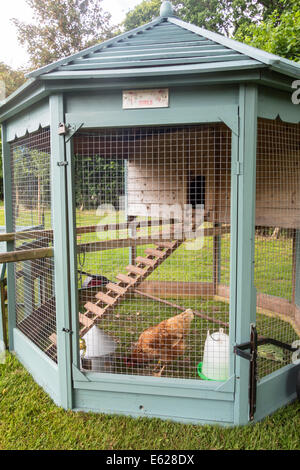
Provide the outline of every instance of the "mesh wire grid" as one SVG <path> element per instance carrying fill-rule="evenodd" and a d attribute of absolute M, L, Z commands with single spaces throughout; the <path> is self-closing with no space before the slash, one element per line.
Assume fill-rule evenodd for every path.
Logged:
<path fill-rule="evenodd" d="M 255 282 L 257 290 L 257 326 L 259 335 L 269 337 L 290 344 L 299 339 L 300 329 L 295 320 L 297 282 L 296 269 L 296 260 L 299 255 L 300 246 L 297 241 L 300 227 L 300 126 L 281 122 L 258 119 L 257 170 L 256 181 L 257 185 L 256 208 L 255 267 Z M 292 362 L 291 354 L 273 346 L 265 345 L 260 347 L 258 352 L 259 362 L 259 376 L 263 377 Z"/>
<path fill-rule="evenodd" d="M 231 132 L 225 125 L 194 126 L 105 129 L 81 131 L 74 138 L 76 218 L 77 233 L 82 367 L 93 371 L 135 375 L 198 379 L 204 357 L 204 347 L 209 331 L 215 340 L 206 353 L 206 376 L 223 379 L 228 365 L 229 301 Z"/>
<path fill-rule="evenodd" d="M 51 184 L 50 180 L 51 168 L 50 145 L 50 130 L 47 128 L 11 142 L 12 190 L 14 231 L 19 232 L 15 241 L 15 250 L 31 250 L 53 246 L 53 236 L 51 220 Z M 46 258 L 15 263 L 16 322 L 18 328 L 43 351 L 47 353 L 52 359 L 56 360 L 56 355 L 49 337 L 56 332 L 56 324 L 53 258 Z"/>

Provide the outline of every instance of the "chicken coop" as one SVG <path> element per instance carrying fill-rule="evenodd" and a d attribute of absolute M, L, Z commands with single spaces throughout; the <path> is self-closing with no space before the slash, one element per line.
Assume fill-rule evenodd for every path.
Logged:
<path fill-rule="evenodd" d="M 161 15 L 150 23 L 30 73 L 24 86 L 1 103 L 6 228 L 0 235 L 2 246 L 0 261 L 6 269 L 8 320 L 2 307 L 1 339 L 58 405 L 68 409 L 153 417 L 202 424 L 239 425 L 257 421 L 296 399 L 299 383 L 300 311 L 300 106 L 294 98 L 296 78 L 300 76 L 300 65 L 186 23 L 174 16 L 170 2 L 162 2 Z"/>

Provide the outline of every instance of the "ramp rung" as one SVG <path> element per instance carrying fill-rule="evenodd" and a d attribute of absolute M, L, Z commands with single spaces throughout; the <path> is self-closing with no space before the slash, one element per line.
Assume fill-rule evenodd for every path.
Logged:
<path fill-rule="evenodd" d="M 100 292 L 96 294 L 96 298 L 104 303 L 107 303 L 109 305 L 113 305 L 116 301 L 116 299 L 111 297 L 108 295 L 101 292 Z"/>
<path fill-rule="evenodd" d="M 113 283 L 110 283 L 106 285 L 106 287 L 107 289 L 112 291 L 116 293 L 121 295 L 125 294 L 126 290 L 126 289 L 118 285 Z"/>
<path fill-rule="evenodd" d="M 137 257 L 136 260 L 137 263 L 139 263 L 143 264 L 147 266 L 154 267 L 157 262 L 157 261 L 149 259 L 150 258 Z"/>
<path fill-rule="evenodd" d="M 129 272 L 140 275 L 144 275 L 146 271 L 144 269 L 131 265 L 129 267 L 128 265 L 125 269 Z"/>
<path fill-rule="evenodd" d="M 51 346 L 53 345 L 57 346 L 57 336 L 56 334 L 52 334 L 49 338 L 50 342 L 51 340 L 52 345 L 49 347 L 53 347 Z"/>
<path fill-rule="evenodd" d="M 90 319 L 86 316 L 80 313 L 79 314 L 79 320 L 82 325 L 89 328 L 89 327 L 94 325 L 94 321 Z"/>
<path fill-rule="evenodd" d="M 118 274 L 116 277 L 118 280 L 124 283 L 126 283 L 132 285 L 136 282 L 136 280 L 130 277 L 123 274 Z"/>
<path fill-rule="evenodd" d="M 159 247 L 167 248 L 168 249 L 172 249 L 176 246 L 177 242 L 178 241 L 174 241 L 172 242 L 159 242 L 155 244 Z"/>
<path fill-rule="evenodd" d="M 156 250 L 154 249 L 149 248 L 145 250 L 145 253 L 148 255 L 160 258 L 161 259 L 165 257 L 165 253 L 159 250 Z"/>
<path fill-rule="evenodd" d="M 90 302 L 89 302 L 85 305 L 85 309 L 90 312 L 98 316 L 102 316 L 105 311 L 105 310 Z"/>

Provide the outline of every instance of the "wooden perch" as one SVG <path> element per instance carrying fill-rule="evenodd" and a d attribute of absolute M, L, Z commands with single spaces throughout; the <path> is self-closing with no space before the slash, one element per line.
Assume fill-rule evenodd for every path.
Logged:
<path fill-rule="evenodd" d="M 173 303 L 145 293 L 139 290 L 135 289 L 134 292 L 137 294 L 150 299 L 164 304 L 172 307 L 179 310 L 184 311 L 188 309 L 188 307 L 187 307 Z M 201 313 L 193 309 L 192 309 L 195 315 L 196 316 L 197 316 L 213 323 L 218 324 L 227 328 L 229 328 L 229 323 L 222 322 L 222 321 L 211 317 Z"/>
<path fill-rule="evenodd" d="M 54 256 L 54 251 L 52 247 L 45 247 L 47 248 L 32 249 L 30 250 L 16 251 L 4 253 L 0 253 L 0 263 L 10 263 L 23 261 L 41 259 L 46 258 L 50 258 Z"/>

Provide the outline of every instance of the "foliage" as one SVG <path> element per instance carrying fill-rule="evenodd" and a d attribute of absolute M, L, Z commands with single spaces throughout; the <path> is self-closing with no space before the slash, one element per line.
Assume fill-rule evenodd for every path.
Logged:
<path fill-rule="evenodd" d="M 49 200 L 50 190 L 50 161 L 48 153 L 35 149 L 30 149 L 23 146 L 19 146 L 14 151 L 13 159 L 14 163 L 14 184 L 17 191 L 18 189 L 18 202 L 25 206 L 24 207 L 33 209 L 38 206 L 45 208 L 50 206 L 51 201 Z"/>
<path fill-rule="evenodd" d="M 21 70 L 14 70 L 3 62 L 0 62 L 0 82 L 3 81 L 5 85 L 5 96 L 4 95 L 1 99 L 1 87 L 0 90 L 0 101 L 7 96 L 8 96 L 12 93 L 25 82 L 25 76 L 23 71 Z"/>
<path fill-rule="evenodd" d="M 108 160 L 98 155 L 90 157 L 84 157 L 81 155 L 75 155 L 75 169 L 76 179 L 75 184 L 76 206 L 83 209 L 86 207 L 90 209 L 95 208 L 102 204 L 109 203 L 119 210 L 119 196 L 124 194 L 124 162 L 117 160 Z"/>
<path fill-rule="evenodd" d="M 34 24 L 27 24 L 17 19 L 12 20 L 17 29 L 19 42 L 27 47 L 33 69 L 46 65 L 59 59 L 68 56 L 95 44 L 109 37 L 112 33 L 112 29 L 110 23 L 110 14 L 103 11 L 101 4 L 103 0 L 25 0 L 34 13 Z"/>
<path fill-rule="evenodd" d="M 276 9 L 280 12 L 285 11 L 294 0 L 194 0 L 173 0 L 175 14 L 185 21 L 205 28 L 209 30 L 218 32 L 229 36 L 233 34 L 243 25 L 256 24 L 261 20 L 265 19 Z M 144 0 L 128 13 L 124 22 L 124 26 L 127 31 L 150 21 L 159 15 L 161 0 Z"/>
<path fill-rule="evenodd" d="M 300 11 L 298 2 L 295 2 L 293 8 L 282 12 L 276 11 L 265 21 L 262 22 L 258 25 L 248 25 L 240 28 L 234 38 L 250 45 L 291 60 L 300 61 Z"/>

